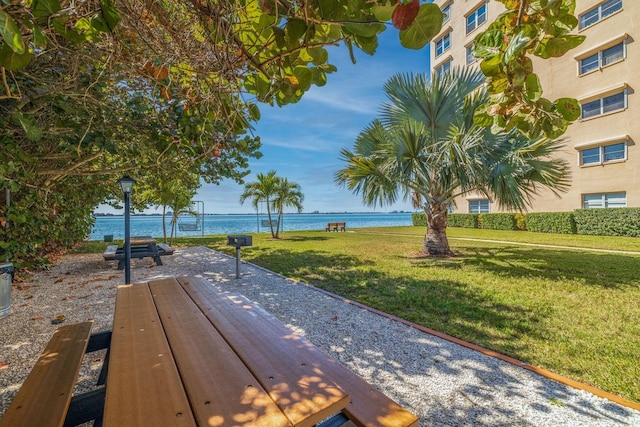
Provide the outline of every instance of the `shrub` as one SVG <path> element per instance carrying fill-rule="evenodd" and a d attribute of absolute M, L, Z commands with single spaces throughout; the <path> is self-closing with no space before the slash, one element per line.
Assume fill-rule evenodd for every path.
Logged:
<path fill-rule="evenodd" d="M 522 213 L 515 213 L 514 216 L 516 222 L 516 226 L 518 230 L 525 231 L 527 230 L 526 221 L 526 214 Z"/>
<path fill-rule="evenodd" d="M 482 214 L 482 229 L 508 230 L 517 230 L 515 215 L 511 213 L 491 213 L 487 214 Z"/>
<path fill-rule="evenodd" d="M 412 222 L 414 226 L 427 226 L 426 215 L 424 212 L 414 212 L 416 213 L 412 213 Z"/>
<path fill-rule="evenodd" d="M 448 220 L 447 225 L 451 227 L 472 228 L 479 228 L 479 214 L 448 214 Z"/>
<path fill-rule="evenodd" d="M 612 208 L 608 209 L 579 209 L 574 211 L 577 234 L 619 236 L 640 237 L 640 208 Z"/>
<path fill-rule="evenodd" d="M 565 234 L 576 234 L 576 221 L 575 221 L 573 212 L 553 212 L 551 213 L 529 213 L 526 217 L 526 230 L 534 232 L 556 233 Z"/>

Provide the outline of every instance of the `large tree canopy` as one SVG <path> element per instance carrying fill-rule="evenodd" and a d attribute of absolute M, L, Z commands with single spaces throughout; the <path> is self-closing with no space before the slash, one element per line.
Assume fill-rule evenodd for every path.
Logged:
<path fill-rule="evenodd" d="M 322 86 L 334 70 L 326 47 L 340 44 L 372 55 L 377 47 L 377 36 L 388 27 L 394 26 L 404 47 L 417 49 L 425 46 L 440 29 L 443 15 L 435 4 L 413 0 L 111 0 L 3 0 L 0 9 L 0 188 L 11 192 L 11 210 L 0 197 L 0 251 L 16 261 L 34 261 L 56 246 L 65 246 L 86 236 L 91 225 L 91 212 L 98 203 L 121 198 L 115 180 L 125 172 L 136 179 L 145 196 L 132 199 L 139 209 L 163 198 L 152 194 L 159 176 L 169 180 L 186 171 L 214 184 L 227 177 L 242 182 L 250 158 L 260 156 L 259 139 L 251 134 L 251 122 L 259 118 L 258 103 L 281 105 L 297 102 L 312 85 Z M 557 2 L 504 0 L 508 9 L 518 10 L 518 21 L 507 20 L 503 30 L 507 36 L 524 28 L 524 23 L 537 19 L 538 26 L 526 29 L 548 32 L 543 23 L 571 23 L 574 0 Z M 492 47 L 493 52 L 525 59 L 532 49 L 520 43 Z M 531 104 L 539 111 L 536 102 L 520 95 L 505 100 L 515 105 Z M 548 8 L 558 2 L 569 12 L 560 17 Z M 543 43 L 557 42 L 559 36 L 551 33 Z M 513 86 L 516 95 L 529 87 Z"/>

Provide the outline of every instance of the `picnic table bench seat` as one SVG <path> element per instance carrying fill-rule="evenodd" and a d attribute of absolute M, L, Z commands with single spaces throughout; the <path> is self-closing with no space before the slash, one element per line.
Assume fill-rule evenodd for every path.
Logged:
<path fill-rule="evenodd" d="M 89 353 L 108 347 L 110 339 L 110 330 L 91 335 L 92 321 L 62 326 L 57 329 L 18 392 L 0 420 L 0 427 L 46 427 L 73 426 L 97 419 L 101 419 L 105 395 L 106 357 L 95 389 L 72 397 L 74 389 L 85 353 Z"/>

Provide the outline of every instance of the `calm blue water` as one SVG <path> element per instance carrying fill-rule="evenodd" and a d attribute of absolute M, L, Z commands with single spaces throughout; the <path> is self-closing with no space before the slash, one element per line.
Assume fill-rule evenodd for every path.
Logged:
<path fill-rule="evenodd" d="M 411 213 L 343 213 L 341 214 L 285 214 L 281 228 L 282 231 L 303 230 L 324 230 L 328 222 L 346 222 L 347 229 L 352 228 L 398 226 L 412 226 Z M 204 215 L 204 235 L 213 234 L 227 234 L 269 232 L 268 226 L 262 226 L 262 221 L 267 221 L 266 215 L 214 215 Z M 97 216 L 93 229 L 89 237 L 90 240 L 103 240 L 104 235 L 113 235 L 115 239 L 124 239 L 124 216 Z M 141 216 L 131 215 L 131 235 L 150 235 L 156 237 L 163 237 L 162 216 Z M 202 229 L 198 231 L 177 231 L 177 236 L 199 236 L 203 234 Z M 188 224 L 195 224 L 195 216 L 182 217 L 179 223 Z M 167 235 L 170 235 L 170 224 L 167 218 Z"/>

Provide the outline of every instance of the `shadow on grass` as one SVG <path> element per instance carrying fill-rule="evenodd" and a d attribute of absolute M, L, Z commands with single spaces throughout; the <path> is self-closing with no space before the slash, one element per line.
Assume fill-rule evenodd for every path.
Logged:
<path fill-rule="evenodd" d="M 587 285 L 618 289 L 633 287 L 637 288 L 639 283 L 638 279 L 640 271 L 640 257 L 628 255 L 537 248 L 505 246 L 488 248 L 468 247 L 460 248 L 460 256 L 447 259 L 417 259 L 412 263 L 418 267 L 457 269 L 472 267 L 487 271 L 502 277 L 507 277 L 515 279 L 530 278 L 550 280 L 568 280 Z M 628 267 L 638 265 L 637 269 Z"/>
<path fill-rule="evenodd" d="M 482 293 L 462 282 L 450 280 L 426 281 L 412 277 L 411 272 L 399 277 L 379 271 L 373 261 L 364 262 L 357 257 L 314 251 L 293 252 L 285 249 L 277 249 L 266 252 L 259 250 L 248 251 L 243 255 L 244 259 L 258 265 L 267 265 L 273 270 L 287 277 L 298 279 L 326 290 L 408 320 L 434 329 L 441 330 L 464 339 L 472 340 L 479 345 L 507 348 L 511 354 L 518 354 L 522 349 L 519 338 L 526 335 L 540 340 L 545 332 L 540 328 L 544 316 L 553 315 L 539 308 L 534 311 L 520 305 L 508 305 L 499 302 L 487 293 Z"/>

